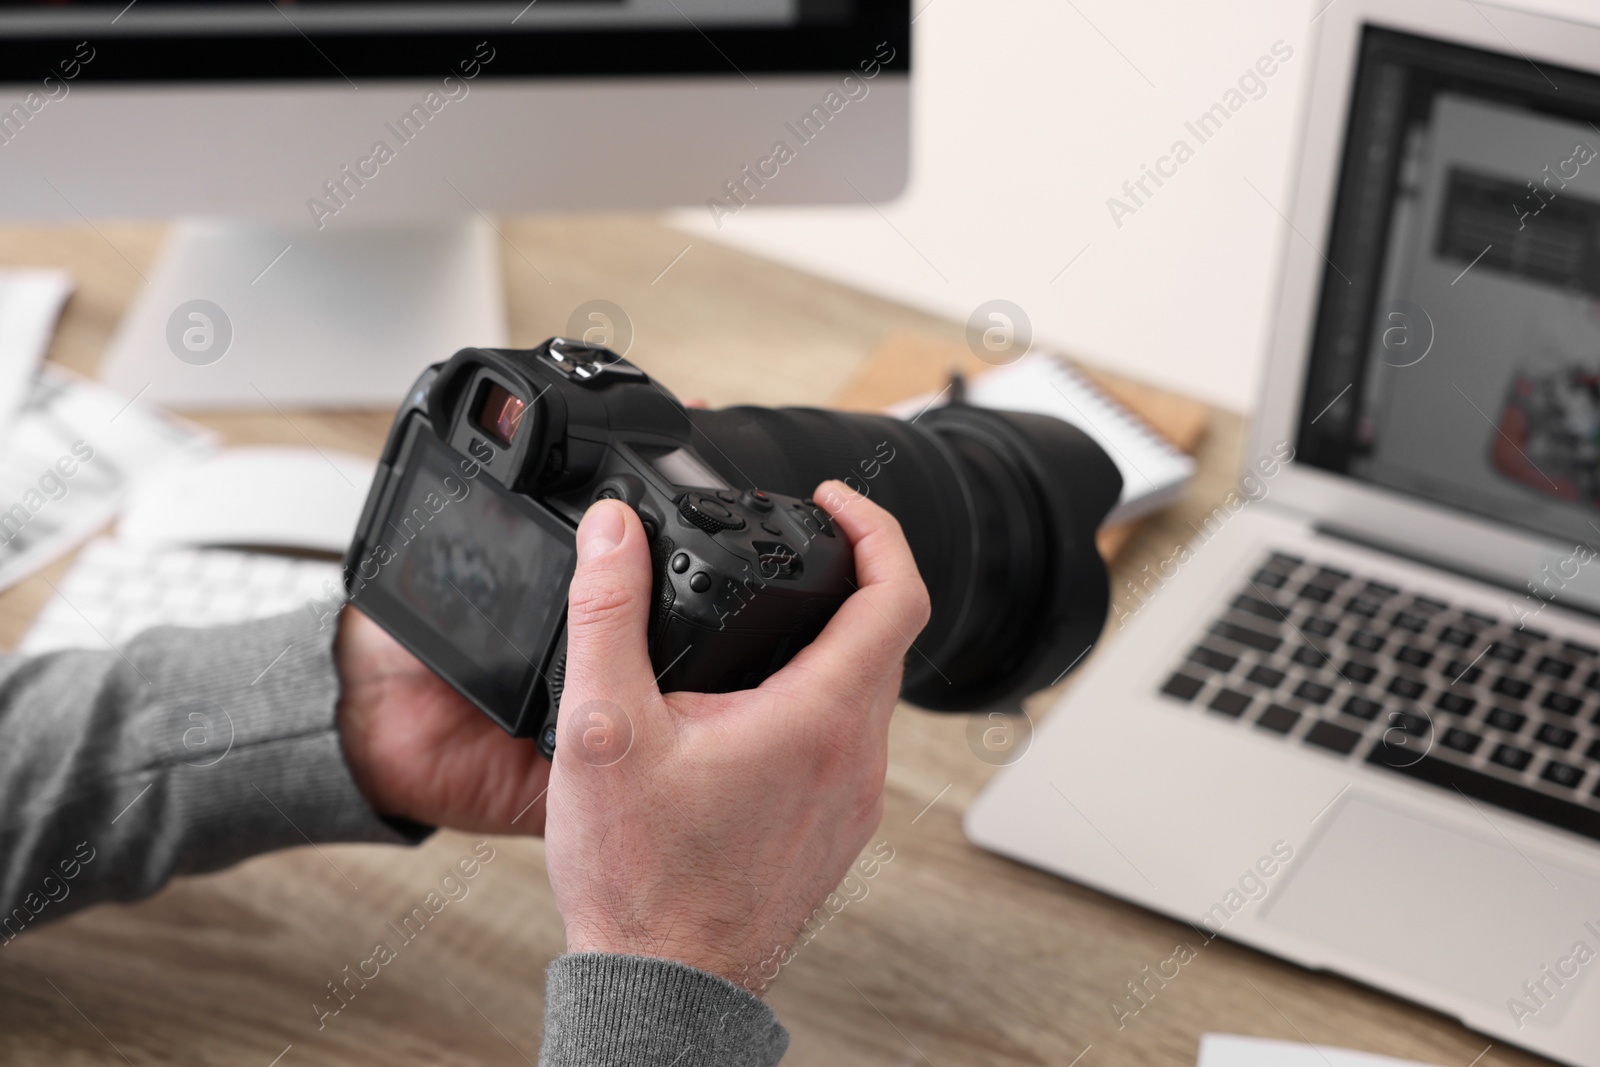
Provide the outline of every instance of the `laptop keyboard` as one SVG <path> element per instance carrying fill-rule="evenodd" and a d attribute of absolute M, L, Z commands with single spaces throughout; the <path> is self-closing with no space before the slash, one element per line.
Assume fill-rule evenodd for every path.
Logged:
<path fill-rule="evenodd" d="M 1270 554 L 1160 688 L 1161 694 L 1292 744 L 1302 744 L 1339 757 L 1359 760 L 1600 840 L 1600 650 L 1427 596 L 1284 553 Z"/>

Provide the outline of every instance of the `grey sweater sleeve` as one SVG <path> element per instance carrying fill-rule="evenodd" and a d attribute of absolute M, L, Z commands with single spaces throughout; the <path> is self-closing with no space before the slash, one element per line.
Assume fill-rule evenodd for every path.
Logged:
<path fill-rule="evenodd" d="M 332 649 L 335 630 L 298 613 L 267 620 L 204 630 L 165 627 L 147 631 L 114 652 L 70 651 L 35 657 L 0 657 L 0 951 L 25 930 L 98 902 L 133 900 L 156 892 L 173 876 L 216 870 L 263 852 L 310 843 L 359 842 L 414 843 L 428 831 L 381 820 L 360 794 L 344 761 L 335 719 L 339 690 Z M 549 970 L 544 1067 L 775 1065 L 788 1038 L 764 1003 L 721 978 L 667 961 L 598 954 L 560 957 Z"/>
<path fill-rule="evenodd" d="M 135 899 L 158 891 L 172 876 L 216 870 L 262 852 L 314 842 L 405 842 L 416 839 L 376 816 L 359 792 L 345 764 L 335 723 L 338 683 L 332 655 L 333 625 L 321 628 L 303 612 L 266 620 L 205 630 L 166 627 L 147 631 L 115 651 L 74 651 L 0 661 L 0 946 L 31 926 L 101 901 Z"/>
<path fill-rule="evenodd" d="M 539 1067 L 773 1067 L 787 1050 L 788 1035 L 766 1003 L 723 978 L 668 960 L 622 955 L 582 953 L 559 956 L 547 970 L 545 1025 Z"/>

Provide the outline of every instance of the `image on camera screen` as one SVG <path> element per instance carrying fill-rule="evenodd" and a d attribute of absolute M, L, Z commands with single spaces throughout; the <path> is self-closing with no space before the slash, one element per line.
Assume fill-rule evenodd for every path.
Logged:
<path fill-rule="evenodd" d="M 520 693 L 524 679 L 544 653 L 551 627 L 565 603 L 566 576 L 573 563 L 573 548 L 525 512 L 525 507 L 480 470 L 473 479 L 463 476 L 459 458 L 425 432 L 418 435 L 399 499 L 405 502 L 382 533 L 394 557 L 380 569 L 376 584 L 435 632 L 435 638 L 450 646 L 476 677 L 461 677 L 461 683 L 488 701 Z"/>

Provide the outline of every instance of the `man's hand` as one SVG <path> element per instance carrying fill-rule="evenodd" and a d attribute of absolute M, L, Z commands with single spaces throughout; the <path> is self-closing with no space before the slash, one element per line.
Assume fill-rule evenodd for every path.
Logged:
<path fill-rule="evenodd" d="M 532 740 L 511 738 L 353 606 L 343 608 L 334 652 L 341 683 L 338 722 L 344 754 L 358 787 L 379 814 L 474 832 L 542 834 L 550 766 Z"/>
<path fill-rule="evenodd" d="M 589 510 L 578 530 L 579 562 L 570 593 L 568 667 L 550 795 L 546 858 L 570 951 L 624 953 L 672 959 L 724 977 L 760 993 L 759 962 L 792 945 L 806 917 L 837 885 L 878 824 L 886 765 L 888 721 L 898 698 L 903 656 L 929 616 L 928 597 L 900 528 L 887 511 L 831 481 L 816 493 L 853 544 L 859 586 L 816 640 L 756 690 L 718 695 L 659 692 L 647 648 L 652 566 L 643 528 L 631 508 L 604 500 Z"/>

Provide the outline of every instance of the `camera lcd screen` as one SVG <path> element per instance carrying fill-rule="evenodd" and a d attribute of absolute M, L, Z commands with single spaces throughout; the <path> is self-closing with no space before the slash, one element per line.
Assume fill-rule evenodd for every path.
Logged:
<path fill-rule="evenodd" d="M 724 480 L 710 470 L 688 450 L 679 448 L 654 456 L 646 455 L 656 471 L 677 487 L 724 489 L 730 488 Z"/>
<path fill-rule="evenodd" d="M 444 673 L 481 703 L 502 711 L 526 690 L 530 676 L 538 672 L 562 612 L 575 558 L 573 532 L 534 504 L 509 493 L 484 470 L 446 447 L 424 427 L 415 431 L 389 519 L 368 541 L 364 592 L 373 593 L 404 609 L 423 628 L 406 627 L 439 656 Z"/>

